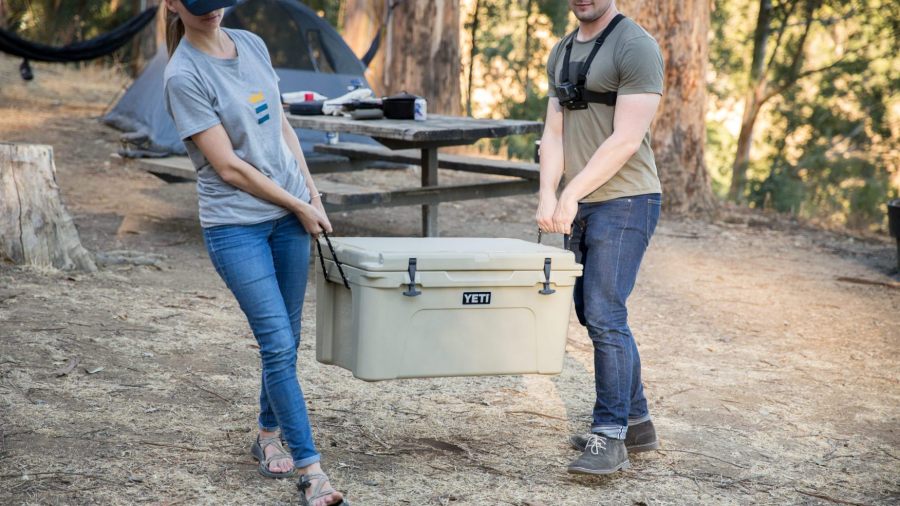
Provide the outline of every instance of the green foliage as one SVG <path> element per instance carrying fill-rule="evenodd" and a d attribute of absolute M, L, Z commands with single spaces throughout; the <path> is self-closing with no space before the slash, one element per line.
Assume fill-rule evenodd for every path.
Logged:
<path fill-rule="evenodd" d="M 775 16 L 767 57 L 770 64 L 766 91 L 778 91 L 763 110 L 757 123 L 746 196 L 750 205 L 859 228 L 879 228 L 885 226 L 884 202 L 899 195 L 898 114 L 900 106 L 894 90 L 900 89 L 900 61 L 897 44 L 899 9 L 897 2 L 878 0 L 786 0 L 772 3 Z M 748 73 L 758 0 L 716 0 L 712 21 L 710 53 L 713 79 L 709 84 L 712 113 L 740 104 L 749 89 Z M 722 178 L 729 154 L 732 161 L 737 148 L 729 139 L 735 136 L 719 124 L 709 121 L 707 157 L 717 192 L 722 192 Z M 779 43 L 777 33 L 782 23 L 788 24 Z"/>
<path fill-rule="evenodd" d="M 712 189 L 715 195 L 723 199 L 727 195 L 730 182 L 733 157 L 737 144 L 737 138 L 722 123 L 714 121 L 707 121 L 705 161 L 711 178 Z"/>
<path fill-rule="evenodd" d="M 557 0 L 537 0 L 537 10 L 548 17 L 551 21 L 552 33 L 557 36 L 561 37 L 566 31 L 569 23 L 570 13 L 568 2 Z"/>
<path fill-rule="evenodd" d="M 546 61 L 553 44 L 567 31 L 570 20 L 570 13 L 567 2 L 555 0 L 482 0 L 480 4 L 478 29 L 475 35 L 474 68 L 473 83 L 476 89 L 488 90 L 493 96 L 490 106 L 490 115 L 496 117 L 537 120 L 542 122 L 546 108 Z M 529 159 L 534 158 L 534 143 L 538 135 L 523 135 L 480 142 L 477 147 L 495 154 L 504 154 L 512 158 Z M 474 13 L 462 13 L 466 17 L 464 37 L 470 37 Z M 468 67 L 469 53 L 463 52 L 464 68 Z M 539 33 L 552 35 L 539 37 Z M 476 107 L 473 114 L 480 115 Z"/>
<path fill-rule="evenodd" d="M 52 45 L 62 45 L 94 37 L 110 30 L 138 13 L 137 3 L 128 1 L 92 0 L 64 1 L 60 0 L 5 0 L 7 12 L 6 25 L 9 29 L 30 40 Z M 321 13 L 333 26 L 337 26 L 342 0 L 303 0 L 305 4 L 317 12 Z"/>
<path fill-rule="evenodd" d="M 342 0 L 303 0 L 302 2 L 325 18 L 332 26 L 337 27 L 339 26 L 339 20 L 342 4 Z M 373 1 L 384 1 L 382 0 L 370 0 Z"/>
<path fill-rule="evenodd" d="M 504 113 L 505 117 L 542 121 L 548 97 L 529 92 L 524 101 L 508 100 L 503 104 Z M 501 144 L 498 140 L 505 141 L 505 147 L 510 158 L 533 160 L 535 153 L 535 142 L 539 139 L 539 134 L 516 135 L 505 139 L 495 140 L 495 152 L 499 152 Z"/>
<path fill-rule="evenodd" d="M 109 0 L 88 0 L 72 1 L 50 0 L 6 0 L 7 16 L 6 23 L 7 29 L 16 32 L 23 38 L 51 45 L 63 45 L 94 37 L 110 30 L 138 13 L 131 2 L 125 3 L 115 10 Z"/>
<path fill-rule="evenodd" d="M 740 85 L 746 82 L 750 62 L 752 38 L 752 19 L 749 10 L 751 0 L 715 0 L 710 15 L 710 38 L 709 51 L 711 64 L 710 71 L 721 78 L 709 80 L 709 90 L 716 96 L 724 98 L 743 91 Z"/>

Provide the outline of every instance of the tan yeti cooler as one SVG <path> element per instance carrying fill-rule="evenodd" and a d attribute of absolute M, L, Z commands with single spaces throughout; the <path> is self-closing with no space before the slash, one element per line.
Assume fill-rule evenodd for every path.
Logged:
<path fill-rule="evenodd" d="M 401 378 L 538 373 L 553 374 L 561 373 L 574 284 L 582 269 L 570 251 L 514 239 L 459 238 L 359 238 L 331 238 L 340 270 L 323 239 L 321 246 L 326 274 L 320 262 L 316 263 L 317 306 L 316 353 L 318 362 L 337 365 L 351 371 L 356 378 L 371 381 Z M 350 288 L 345 287 L 341 269 Z"/>

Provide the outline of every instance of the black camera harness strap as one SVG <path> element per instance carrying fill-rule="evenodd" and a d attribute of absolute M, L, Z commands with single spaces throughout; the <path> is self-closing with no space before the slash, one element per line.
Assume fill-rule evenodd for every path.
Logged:
<path fill-rule="evenodd" d="M 615 106 L 617 97 L 617 92 L 613 91 L 609 92 L 594 92 L 585 88 L 586 79 L 591 65 L 597 53 L 607 38 L 621 21 L 627 17 L 620 13 L 613 18 L 596 40 L 588 57 L 582 64 L 579 72 L 576 85 L 582 89 L 581 96 L 583 101 L 587 102 L 604 104 L 610 106 Z M 577 29 L 572 34 L 566 46 L 561 77 L 561 83 L 570 82 L 569 78 L 570 58 L 573 45 L 578 33 Z"/>

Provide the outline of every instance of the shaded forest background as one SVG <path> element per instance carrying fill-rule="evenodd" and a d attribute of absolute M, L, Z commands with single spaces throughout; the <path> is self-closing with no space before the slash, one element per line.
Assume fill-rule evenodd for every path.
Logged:
<path fill-rule="evenodd" d="M 885 207 L 888 199 L 900 197 L 900 14 L 900 3 L 892 0 L 745 0 L 679 1 L 619 0 L 620 9 L 640 22 L 660 41 L 667 60 L 667 86 L 674 91 L 683 86 L 681 63 L 686 56 L 707 54 L 701 104 L 680 96 L 666 107 L 666 117 L 658 120 L 666 137 L 654 136 L 654 143 L 663 144 L 671 135 L 672 124 L 687 124 L 691 115 L 699 116 L 700 158 L 692 163 L 704 176 L 687 184 L 706 186 L 721 201 L 781 212 L 829 225 L 876 231 L 886 229 Z M 457 24 L 458 30 L 444 30 L 441 45 L 449 47 L 454 79 L 413 70 L 421 61 L 385 56 L 385 38 L 368 77 L 373 86 L 388 94 L 398 85 L 424 95 L 423 88 L 441 87 L 432 109 L 481 117 L 542 119 L 546 106 L 547 79 L 544 63 L 555 41 L 576 26 L 564 0 L 449 0 L 430 2 L 395 0 L 394 14 L 416 22 L 423 37 L 434 31 L 427 24 L 438 18 L 444 25 Z M 90 38 L 109 30 L 158 0 L 0 0 L 0 25 L 30 40 L 59 45 Z M 387 1 L 319 0 L 305 2 L 337 27 L 360 56 L 386 18 Z M 143 37 L 100 64 L 121 66 L 123 71 L 136 72 L 155 44 L 153 37 Z M 532 158 L 534 138 L 521 137 L 483 142 L 477 148 L 503 156 Z M 699 28 L 707 35 L 706 40 L 694 41 L 689 36 Z M 395 42 L 402 33 L 395 29 L 391 36 Z M 403 77 L 386 85 L 391 75 Z M 661 173 L 667 164 L 660 159 Z"/>

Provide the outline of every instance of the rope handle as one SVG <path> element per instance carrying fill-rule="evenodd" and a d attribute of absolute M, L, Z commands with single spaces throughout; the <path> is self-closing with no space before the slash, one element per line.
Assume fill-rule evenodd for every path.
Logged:
<path fill-rule="evenodd" d="M 341 276 L 344 285 L 349 291 L 350 286 L 347 278 L 342 268 L 342 265 L 337 256 L 334 248 L 327 233 L 323 229 L 322 234 L 325 238 L 329 250 Z M 328 280 L 328 272 L 326 266 L 324 257 L 322 253 L 321 242 L 317 239 L 316 245 L 323 272 L 327 283 Z"/>

